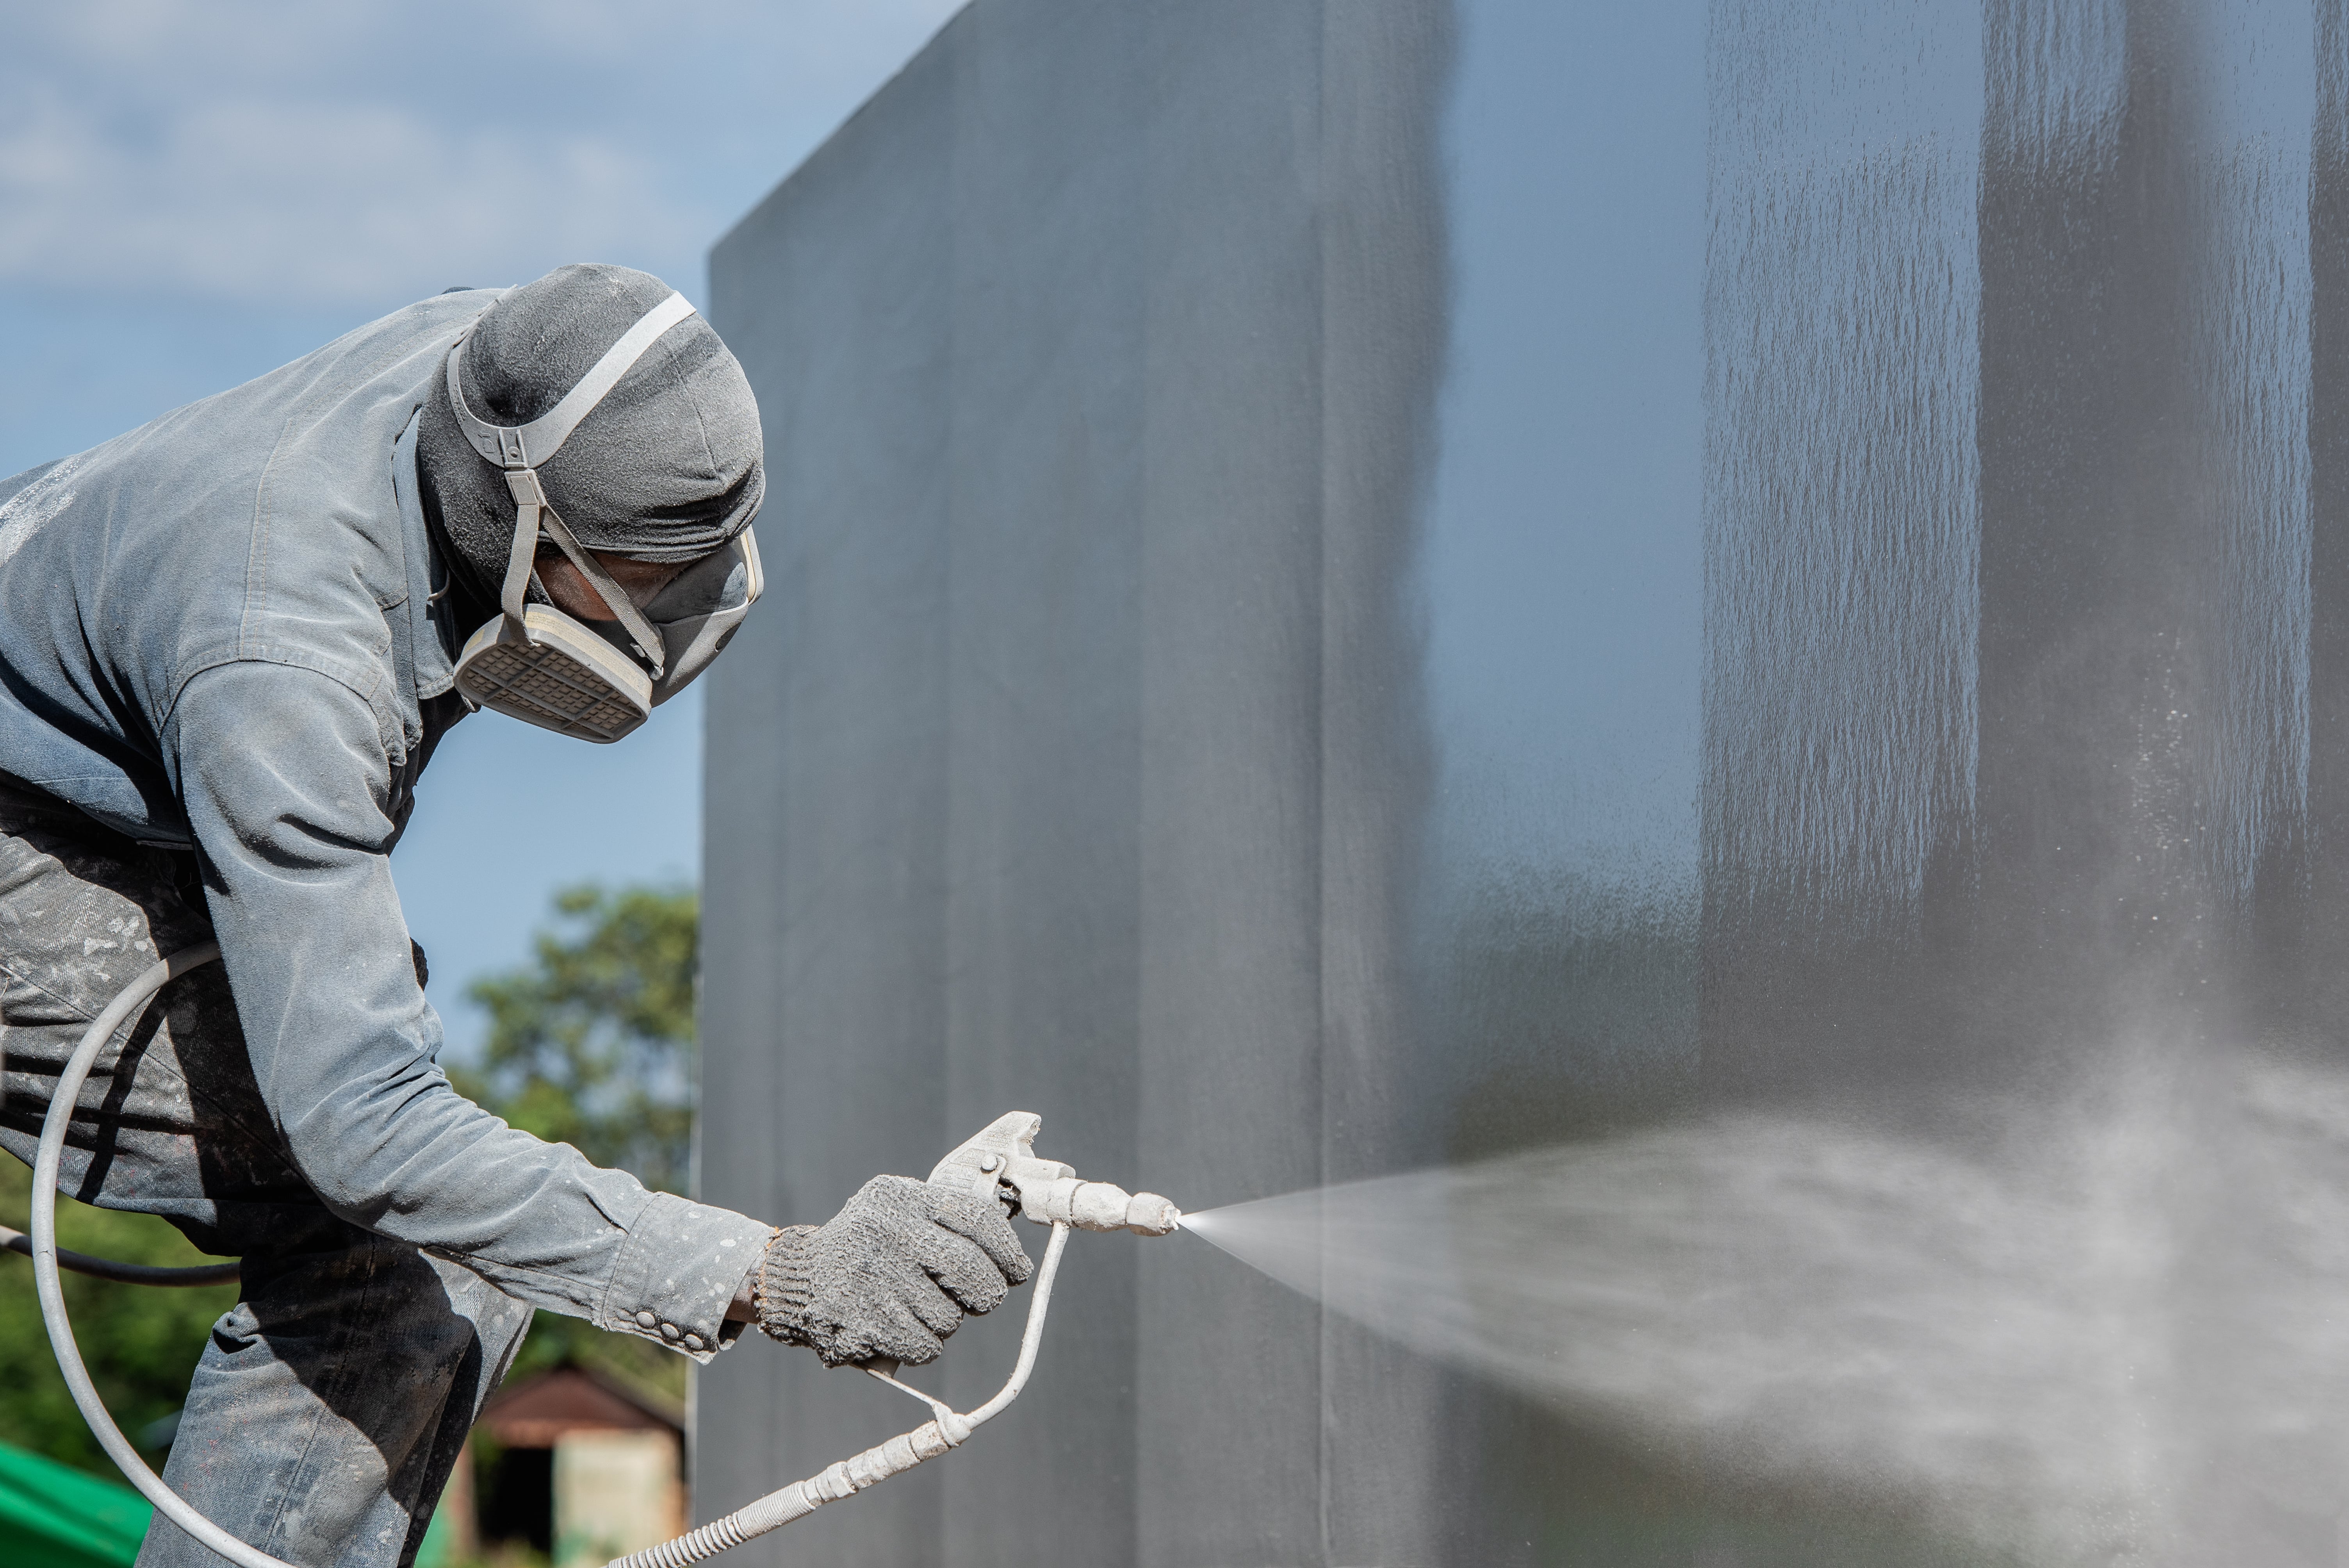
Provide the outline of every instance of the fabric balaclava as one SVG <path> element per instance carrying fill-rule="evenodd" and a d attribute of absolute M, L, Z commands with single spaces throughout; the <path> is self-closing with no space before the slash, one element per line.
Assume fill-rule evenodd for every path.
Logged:
<path fill-rule="evenodd" d="M 689 562 L 724 546 L 750 524 L 763 497 L 762 439 L 756 402 L 740 366 L 705 320 L 695 315 L 662 335 L 539 469 L 549 500 L 585 549 L 654 562 Z M 507 292 L 479 318 L 470 333 L 459 369 L 465 399 L 479 417 L 502 425 L 523 425 L 550 410 L 636 321 L 673 292 L 650 273 L 605 264 L 573 264 Z M 418 433 L 419 472 L 429 521 L 449 569 L 456 624 L 470 626 L 494 614 L 514 532 L 514 505 L 501 470 L 478 454 L 458 426 L 440 377 L 435 376 Z"/>

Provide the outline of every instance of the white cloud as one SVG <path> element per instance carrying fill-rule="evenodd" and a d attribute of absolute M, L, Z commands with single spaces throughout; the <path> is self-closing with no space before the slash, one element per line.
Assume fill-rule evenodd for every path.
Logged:
<path fill-rule="evenodd" d="M 309 302 L 368 300 L 439 285 L 429 280 L 507 281 L 533 272 L 548 258 L 643 250 L 646 236 L 707 230 L 709 216 L 663 196 L 657 162 L 590 135 L 541 135 L 433 124 L 419 114 L 382 103 L 201 101 L 166 121 L 152 146 L 131 146 L 73 106 L 56 101 L 20 107 L 0 135 L 0 276 L 55 286 L 164 291 Z"/>
<path fill-rule="evenodd" d="M 616 0 L 534 0 L 506 5 L 294 5 L 250 0 L 100 0 L 71 6 L 17 8 L 0 29 L 0 285 L 326 304 L 386 305 L 452 283 L 512 282 L 569 259 L 607 259 L 647 267 L 698 294 L 700 253 L 722 229 L 945 20 L 956 0 L 682 0 L 658 7 Z"/>

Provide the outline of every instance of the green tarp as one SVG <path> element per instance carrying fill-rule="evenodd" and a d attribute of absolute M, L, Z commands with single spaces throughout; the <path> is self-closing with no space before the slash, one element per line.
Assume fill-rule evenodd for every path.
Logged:
<path fill-rule="evenodd" d="M 129 1487 L 80 1471 L 26 1451 L 0 1443 L 0 1563 L 9 1568 L 128 1568 L 134 1561 L 152 1512 L 150 1505 Z"/>
<path fill-rule="evenodd" d="M 6 1444 L 0 1444 L 0 1568 L 130 1568 L 152 1516 L 151 1505 L 128 1486 L 88 1474 Z M 452 1561 L 450 1522 L 436 1512 L 416 1558 L 416 1568 L 446 1568 Z"/>

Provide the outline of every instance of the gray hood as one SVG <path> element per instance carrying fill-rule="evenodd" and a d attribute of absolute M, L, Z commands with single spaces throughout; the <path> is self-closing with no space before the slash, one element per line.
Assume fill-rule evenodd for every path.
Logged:
<path fill-rule="evenodd" d="M 740 366 L 705 319 L 696 315 L 667 333 L 635 365 L 539 471 L 554 507 L 586 548 L 661 563 L 694 561 L 726 544 L 750 525 L 763 497 L 762 438 L 756 403 Z M 499 295 L 476 322 L 460 364 L 463 392 L 477 415 L 494 423 L 522 425 L 549 411 L 636 320 L 673 291 L 651 274 L 617 266 L 574 263 Z M 419 464 L 428 516 L 460 593 L 485 618 L 492 613 L 512 537 L 515 512 L 502 473 L 468 443 L 437 380 L 419 430 Z"/>

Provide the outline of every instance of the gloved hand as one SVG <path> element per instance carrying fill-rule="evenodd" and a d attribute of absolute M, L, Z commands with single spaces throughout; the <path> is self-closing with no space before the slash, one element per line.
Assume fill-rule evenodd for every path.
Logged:
<path fill-rule="evenodd" d="M 764 1332 L 783 1343 L 809 1345 L 832 1367 L 884 1357 L 916 1365 L 936 1358 L 965 1313 L 984 1314 L 1001 1303 L 1009 1286 L 1029 1279 L 1033 1268 L 998 1201 L 941 1189 L 907 1177 L 875 1176 L 824 1226 L 784 1228 L 771 1244 L 761 1269 L 755 1300 L 756 1317 Z"/>

